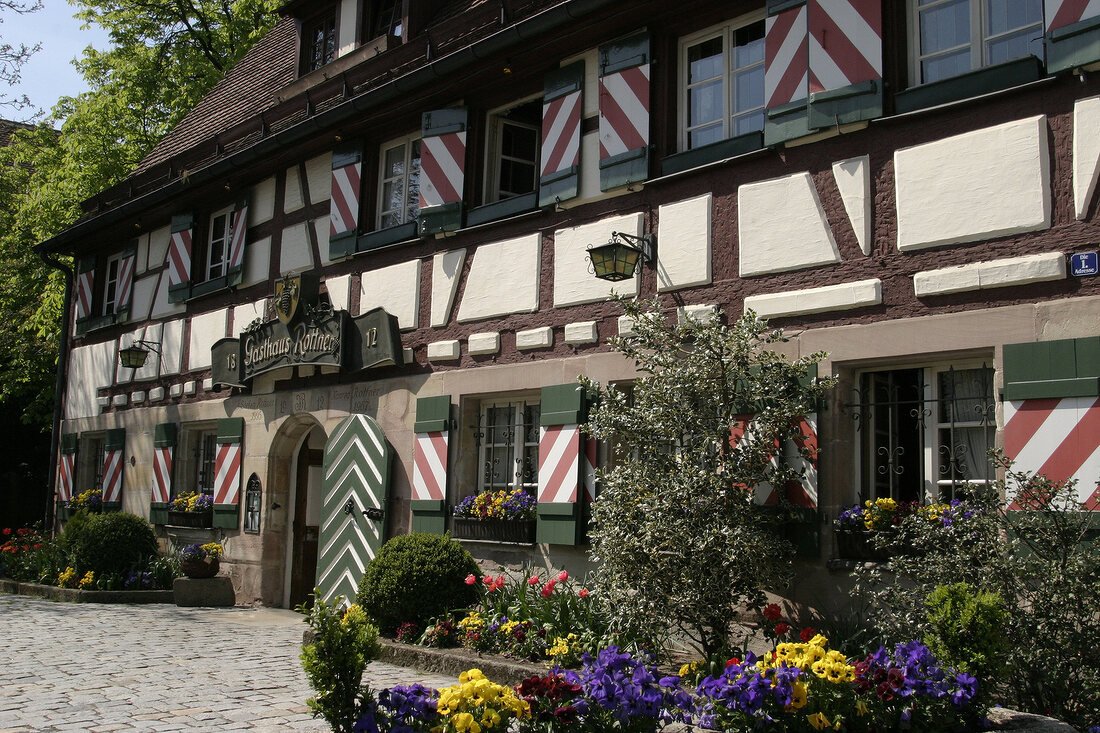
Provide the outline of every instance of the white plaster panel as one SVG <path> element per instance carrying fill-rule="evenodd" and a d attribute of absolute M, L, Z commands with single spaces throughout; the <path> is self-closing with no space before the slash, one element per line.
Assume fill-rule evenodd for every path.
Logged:
<path fill-rule="evenodd" d="M 429 361 L 439 361 L 458 360 L 460 353 L 460 346 L 458 340 L 444 340 L 446 341 L 432 342 L 427 345 L 427 353 Z"/>
<path fill-rule="evenodd" d="M 331 226 L 328 216 L 311 221 L 313 226 L 318 245 L 318 250 L 322 265 L 332 264 L 333 260 L 329 257 L 329 239 L 331 230 Z"/>
<path fill-rule="evenodd" d="M 1064 279 L 1067 275 L 1066 260 L 1064 253 L 1055 252 L 968 264 L 935 270 L 918 272 L 913 277 L 915 293 L 918 297 L 1011 286 Z"/>
<path fill-rule="evenodd" d="M 267 299 L 265 298 L 254 302 L 235 306 L 233 310 L 233 324 L 231 333 L 233 337 L 239 337 L 248 325 L 257 319 L 263 320 L 266 312 Z"/>
<path fill-rule="evenodd" d="M 522 350 L 552 347 L 553 339 L 552 327 L 547 326 L 538 328 L 520 331 L 516 332 L 516 348 Z"/>
<path fill-rule="evenodd" d="M 414 349 L 406 347 L 402 349 L 403 361 L 404 364 L 414 364 L 415 358 Z"/>
<path fill-rule="evenodd" d="M 248 225 L 253 226 L 271 220 L 274 214 L 275 192 L 275 177 L 271 176 L 252 187 L 248 215 Z"/>
<path fill-rule="evenodd" d="M 659 219 L 657 257 L 658 291 L 667 291 L 707 284 L 712 281 L 711 228 L 712 194 L 708 194 L 659 207 Z"/>
<path fill-rule="evenodd" d="M 98 388 L 111 386 L 117 361 L 117 342 L 113 340 L 75 348 L 70 352 L 65 399 L 65 419 L 76 419 L 93 416 L 99 414 Z"/>
<path fill-rule="evenodd" d="M 172 375 L 179 374 L 182 368 L 182 350 L 184 325 L 185 321 L 180 319 L 163 323 L 161 338 L 161 375 Z"/>
<path fill-rule="evenodd" d="M 638 295 L 641 264 L 632 279 L 613 283 L 595 278 L 589 270 L 587 251 L 588 246 L 606 244 L 611 238 L 612 232 L 624 232 L 637 236 L 642 235 L 643 215 L 639 213 L 613 217 L 576 227 L 556 231 L 554 246 L 554 306 L 559 307 L 604 300 L 608 298 L 613 288 L 619 294 Z"/>
<path fill-rule="evenodd" d="M 148 263 L 149 268 L 156 268 L 162 265 L 166 262 L 167 253 L 170 240 L 170 227 L 166 226 L 150 232 L 148 246 Z"/>
<path fill-rule="evenodd" d="M 191 317 L 187 364 L 190 371 L 211 367 L 211 348 L 215 342 L 226 336 L 228 308 L 215 311 Z"/>
<path fill-rule="evenodd" d="M 138 390 L 130 394 L 130 399 L 131 403 L 136 404 L 140 403 L 145 401 L 146 397 L 146 392 L 142 390 Z"/>
<path fill-rule="evenodd" d="M 183 383 L 183 393 L 186 395 L 191 396 L 195 395 L 197 390 L 196 386 L 196 382 L 194 380 L 190 380 Z"/>
<path fill-rule="evenodd" d="M 148 262 L 149 248 L 149 235 L 147 233 L 141 235 L 137 238 L 136 255 L 134 270 L 134 275 L 139 276 L 145 273 L 149 266 Z"/>
<path fill-rule="evenodd" d="M 842 201 L 863 255 L 870 255 L 871 239 L 871 208 L 869 156 L 865 155 L 860 157 L 839 161 L 832 164 L 833 175 L 841 195 Z"/>
<path fill-rule="evenodd" d="M 110 398 L 105 396 L 103 397 L 96 397 L 96 405 L 100 408 L 105 409 L 110 406 Z"/>
<path fill-rule="evenodd" d="M 332 155 L 330 151 L 306 161 L 306 173 L 310 200 L 311 204 L 316 204 L 330 199 L 331 194 L 332 162 Z"/>
<path fill-rule="evenodd" d="M 360 314 L 365 313 L 376 307 L 383 307 L 390 314 L 396 316 L 401 330 L 414 329 L 418 327 L 421 261 L 417 259 L 362 273 L 360 280 Z"/>
<path fill-rule="evenodd" d="M 271 237 L 266 237 L 251 243 L 246 243 L 245 261 L 242 285 L 245 286 L 267 281 L 269 277 L 271 242 Z"/>
<path fill-rule="evenodd" d="M 446 325 L 450 317 L 466 252 L 465 248 L 433 255 L 431 316 L 430 323 L 431 327 L 440 327 Z"/>
<path fill-rule="evenodd" d="M 150 401 L 159 401 L 164 399 L 165 395 L 165 391 L 164 387 L 154 387 L 149 390 L 148 396 Z"/>
<path fill-rule="evenodd" d="M 335 310 L 349 310 L 350 306 L 350 289 L 351 275 L 329 278 L 325 282 L 330 301 Z"/>
<path fill-rule="evenodd" d="M 213 391 L 213 378 L 205 378 L 202 382 L 202 387 L 203 391 Z"/>
<path fill-rule="evenodd" d="M 303 222 L 284 229 L 282 235 L 279 266 L 280 274 L 299 272 L 313 268 L 312 249 L 310 245 L 306 228 L 307 224 Z"/>
<path fill-rule="evenodd" d="M 125 394 L 119 394 L 113 396 L 111 400 L 111 404 L 117 407 L 126 406 L 128 402 L 128 396 Z"/>
<path fill-rule="evenodd" d="M 302 194 L 301 181 L 298 166 L 294 165 L 287 169 L 285 173 L 286 179 L 286 185 L 284 195 L 284 212 L 288 213 L 299 209 L 304 206 L 304 198 Z"/>
<path fill-rule="evenodd" d="M 186 304 L 181 302 L 172 303 L 168 301 L 169 278 L 167 269 L 161 271 L 155 291 L 154 298 L 150 315 L 151 318 L 162 318 L 169 316 L 183 313 L 186 309 Z"/>
<path fill-rule="evenodd" d="M 500 349 L 500 337 L 499 332 L 485 332 L 481 333 L 471 334 L 468 338 L 468 349 L 470 354 L 475 355 L 485 355 L 498 353 Z"/>
<path fill-rule="evenodd" d="M 598 341 L 598 330 L 596 321 L 586 321 L 566 324 L 564 331 L 564 339 L 566 344 L 577 344 L 594 343 Z"/>
<path fill-rule="evenodd" d="M 144 277 L 134 278 L 129 321 L 144 321 L 149 319 L 152 308 L 156 289 L 160 279 L 158 273 Z"/>
<path fill-rule="evenodd" d="M 898 221 L 897 246 L 901 251 L 994 238 L 1009 234 L 1044 229 L 1050 226 L 1051 195 L 1046 117 L 1041 115 L 958 135 L 934 142 L 895 151 L 896 202 Z"/>
<path fill-rule="evenodd" d="M 161 356 L 155 351 L 150 348 L 145 363 L 141 368 L 134 370 L 118 365 L 116 371 L 115 378 L 116 384 L 124 384 L 136 380 L 142 380 L 155 379 L 160 372 L 160 364 Z M 138 341 L 144 341 L 163 353 L 162 334 L 164 324 L 156 323 L 142 327 L 123 335 L 119 338 L 118 349 L 126 348 Z"/>
<path fill-rule="evenodd" d="M 1076 219 L 1084 220 L 1090 204 L 1095 194 L 1100 176 L 1100 96 L 1075 101 L 1074 109 L 1073 162 L 1073 184 Z"/>
<path fill-rule="evenodd" d="M 739 186 L 738 193 L 739 275 L 744 276 L 786 271 L 841 262 L 840 255 L 812 178 L 808 172 Z"/>
<path fill-rule="evenodd" d="M 170 385 L 169 392 L 171 397 L 178 397 L 182 396 L 183 392 L 183 384 L 174 384 Z"/>
<path fill-rule="evenodd" d="M 677 312 L 678 323 L 682 324 L 686 322 L 690 319 L 698 322 L 705 323 L 710 321 L 717 313 L 717 306 L 712 304 L 705 304 L 701 305 L 691 305 L 678 307 Z"/>
<path fill-rule="evenodd" d="M 882 300 L 881 280 L 877 279 L 866 280 L 808 289 L 750 296 L 745 299 L 745 311 L 752 310 L 761 318 L 773 318 L 795 315 L 844 310 L 880 304 Z"/>
<path fill-rule="evenodd" d="M 341 57 L 350 52 L 356 48 L 356 30 L 359 26 L 358 17 L 359 2 L 355 0 L 340 0 L 339 7 L 339 21 L 337 25 L 339 33 L 336 56 Z"/>
<path fill-rule="evenodd" d="M 540 261 L 540 235 L 536 234 L 482 245 L 475 250 L 458 312 L 457 321 L 465 322 L 515 313 L 535 312 L 538 308 Z"/>
<path fill-rule="evenodd" d="M 634 319 L 624 315 L 619 317 L 617 320 L 617 325 L 618 335 L 623 336 L 631 335 L 633 333 Z"/>

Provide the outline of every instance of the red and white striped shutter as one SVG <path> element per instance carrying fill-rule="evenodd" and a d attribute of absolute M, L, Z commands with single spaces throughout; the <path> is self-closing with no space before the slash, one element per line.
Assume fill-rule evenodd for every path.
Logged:
<path fill-rule="evenodd" d="M 1046 25 L 1046 31 L 1049 32 L 1091 18 L 1100 16 L 1100 0 L 1044 0 L 1044 9 Z"/>
<path fill-rule="evenodd" d="M 641 33 L 601 46 L 598 52 L 599 74 L 599 126 L 601 191 L 647 179 L 648 173 L 650 130 L 650 39 L 648 33 Z"/>
<path fill-rule="evenodd" d="M 539 194 L 539 206 L 547 206 L 576 197 L 579 190 L 579 164 L 585 64 L 581 61 L 551 72 L 546 76 L 544 85 Z"/>
<path fill-rule="evenodd" d="M 809 92 L 814 93 L 839 89 L 858 83 L 882 78 L 882 13 L 881 0 L 810 0 L 808 6 Z"/>
<path fill-rule="evenodd" d="M 448 431 L 433 431 L 415 434 L 412 500 L 445 500 L 447 481 L 447 467 L 449 436 Z"/>
<path fill-rule="evenodd" d="M 119 261 L 117 288 L 116 292 L 117 296 L 115 310 L 116 320 L 123 320 L 128 319 L 132 301 L 134 277 L 136 264 L 137 245 L 135 240 L 127 249 Z"/>
<path fill-rule="evenodd" d="M 1079 397 L 1006 400 L 1004 404 L 1004 426 L 1005 454 L 1015 461 L 1015 470 L 1042 474 L 1054 481 L 1077 480 L 1077 498 L 1091 510 L 1100 509 L 1100 491 L 1097 487 L 1097 478 L 1100 474 L 1100 400 L 1094 396 Z M 1011 508 L 1020 508 L 1014 503 Z"/>
<path fill-rule="evenodd" d="M 581 450 L 581 433 L 577 424 L 544 426 L 540 430 L 538 482 L 538 501 L 553 503 L 574 503 L 577 499 L 579 486 Z"/>
<path fill-rule="evenodd" d="M 818 504 L 818 480 L 817 465 L 818 453 L 817 414 L 811 414 L 799 419 L 799 436 L 793 439 L 783 450 L 781 457 L 778 444 L 771 454 L 773 463 L 781 459 L 790 463 L 791 467 L 803 472 L 803 480 L 789 482 L 785 491 L 787 501 L 794 506 L 816 508 Z M 749 442 L 755 440 L 752 429 L 753 414 L 735 415 L 730 430 L 730 447 L 735 448 L 743 442 Z M 779 503 L 780 497 L 774 486 L 770 484 L 763 484 L 754 488 L 757 502 L 773 505 Z M 802 457 L 803 450 L 809 457 Z"/>
<path fill-rule="evenodd" d="M 80 258 L 77 270 L 76 281 L 76 320 L 84 319 L 92 315 L 96 258 L 93 254 Z"/>
<path fill-rule="evenodd" d="M 332 175 L 330 199 L 330 251 L 337 244 L 336 250 L 343 256 L 354 251 L 354 246 L 348 247 L 345 239 L 353 239 L 357 235 L 361 202 L 362 145 L 359 140 L 339 145 L 333 150 L 332 161 Z"/>
<path fill-rule="evenodd" d="M 176 441 L 176 425 L 172 423 L 163 423 L 156 426 L 154 437 L 153 462 L 153 479 L 151 497 L 151 502 L 167 503 L 170 499 L 172 494 L 172 471 L 174 452 Z"/>
<path fill-rule="evenodd" d="M 770 16 L 766 19 L 765 42 L 765 104 L 767 108 L 779 107 L 807 97 L 809 93 L 809 60 L 807 51 L 808 41 L 808 12 L 805 4 Z"/>
<path fill-rule="evenodd" d="M 173 216 L 171 223 L 171 231 L 168 252 L 169 300 L 175 302 L 186 300 L 190 294 L 193 226 L 193 217 L 189 214 Z"/>
<path fill-rule="evenodd" d="M 120 429 L 107 430 L 104 446 L 104 464 L 102 474 L 102 501 L 106 504 L 122 503 L 123 468 L 123 458 L 125 442 L 125 429 Z"/>
<path fill-rule="evenodd" d="M 223 438 L 219 435 L 215 463 L 214 505 L 238 505 L 241 479 L 242 457 L 242 447 L 239 441 L 233 442 L 229 441 L 223 442 Z"/>
<path fill-rule="evenodd" d="M 79 442 L 77 433 L 62 434 L 60 448 L 61 452 L 58 468 L 57 501 L 68 502 L 73 496 L 75 465 Z"/>
<path fill-rule="evenodd" d="M 245 197 L 238 201 L 232 214 L 231 233 L 227 273 L 227 284 L 232 285 L 240 284 L 243 280 L 243 272 L 247 237 L 249 198 Z"/>
<path fill-rule="evenodd" d="M 467 142 L 467 110 L 463 108 L 430 111 L 422 114 L 421 171 L 419 186 L 419 218 L 421 235 L 444 231 L 453 231 L 461 227 Z"/>

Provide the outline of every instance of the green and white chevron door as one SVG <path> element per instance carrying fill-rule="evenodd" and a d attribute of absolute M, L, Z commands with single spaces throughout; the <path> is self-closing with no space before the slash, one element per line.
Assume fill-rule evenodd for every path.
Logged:
<path fill-rule="evenodd" d="M 323 499 L 319 542 L 317 584 L 324 599 L 330 601 L 339 596 L 352 600 L 366 565 L 376 554 L 384 539 L 385 509 L 388 501 L 391 457 L 392 451 L 376 421 L 368 416 L 355 413 L 342 421 L 332 433 L 325 447 L 323 469 Z"/>

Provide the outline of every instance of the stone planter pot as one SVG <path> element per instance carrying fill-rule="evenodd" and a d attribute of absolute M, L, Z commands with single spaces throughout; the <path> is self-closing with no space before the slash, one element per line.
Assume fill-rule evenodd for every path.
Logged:
<path fill-rule="evenodd" d="M 452 536 L 456 538 L 477 540 L 531 544 L 535 542 L 536 520 L 486 520 L 463 517 L 453 517 Z"/>
<path fill-rule="evenodd" d="M 196 579 L 211 578 L 217 575 L 220 568 L 219 558 L 209 558 L 202 560 L 181 560 L 181 569 L 185 576 L 189 578 Z"/>
<path fill-rule="evenodd" d="M 212 525 L 212 511 L 200 512 L 192 512 L 178 511 L 169 509 L 167 512 L 168 519 L 167 524 L 181 527 L 210 528 Z"/>

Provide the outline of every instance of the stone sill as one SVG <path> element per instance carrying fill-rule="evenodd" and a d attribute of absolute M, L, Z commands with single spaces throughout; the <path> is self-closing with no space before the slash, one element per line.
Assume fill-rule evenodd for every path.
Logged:
<path fill-rule="evenodd" d="M 51 600 L 86 603 L 110 603 L 127 604 L 174 603 L 173 590 L 128 590 L 118 591 L 84 590 L 29 583 L 23 583 L 7 579 L 0 579 L 0 593 L 14 594 L 47 598 Z"/>

